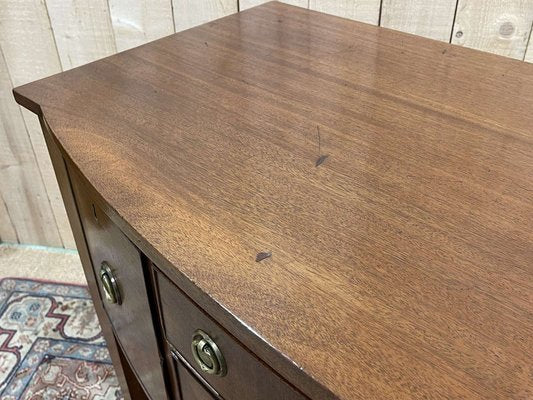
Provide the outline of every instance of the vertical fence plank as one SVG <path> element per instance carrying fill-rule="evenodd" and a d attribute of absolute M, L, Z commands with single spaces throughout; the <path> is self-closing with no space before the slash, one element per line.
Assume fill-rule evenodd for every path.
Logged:
<path fill-rule="evenodd" d="M 310 0 L 309 7 L 310 9 L 338 16 L 354 20 L 377 25 L 379 18 L 381 0 Z"/>
<path fill-rule="evenodd" d="M 270 1 L 271 0 L 240 0 L 239 2 L 240 8 L 240 10 L 244 10 Z M 280 0 L 281 2 L 305 8 L 308 8 L 309 4 L 309 0 Z"/>
<path fill-rule="evenodd" d="M 0 176 L 2 199 L 8 211 L 20 242 L 57 246 L 63 246 L 50 205 L 46 191 L 20 109 L 13 100 L 11 92 L 13 86 L 9 75 L 7 66 L 2 52 L 0 50 Z"/>
<path fill-rule="evenodd" d="M 524 57 L 533 19 L 533 2 L 529 0 L 488 0 L 484 1 L 470 0 L 459 0 L 455 24 L 452 37 L 452 43 L 490 52 L 522 60 Z"/>
<path fill-rule="evenodd" d="M 3 52 L 6 71 L 5 82 L 9 79 L 10 84 L 17 86 L 61 71 L 61 68 L 45 5 L 41 0 L 28 0 L 24 1 L 8 1 L 0 10 L 0 46 Z M 8 107 L 12 110 L 18 109 L 11 127 L 17 127 L 18 131 L 5 131 L 5 135 L 14 135 L 29 136 L 29 141 L 18 144 L 17 151 L 22 151 L 20 146 L 26 145 L 25 154 L 34 154 L 38 169 L 34 178 L 44 184 L 45 194 L 36 193 L 42 204 L 38 213 L 47 221 L 46 227 L 50 232 L 40 239 L 39 244 L 58 246 L 74 247 L 74 242 L 60 193 L 37 117 L 28 111 L 20 109 L 15 103 L 10 92 L 5 97 L 5 102 L 13 103 Z M 33 171 L 32 164 L 25 158 L 21 164 Z M 26 181 L 31 187 L 23 189 L 32 194 L 31 181 Z M 12 222 L 17 227 L 19 219 L 13 218 Z M 22 111 L 23 123 L 17 122 Z M 4 90 L 8 90 L 9 85 L 4 82 Z M 9 204 L 7 210 L 12 210 Z M 23 234 L 20 240 L 25 240 Z M 14 184 L 20 185 L 21 181 Z"/>
<path fill-rule="evenodd" d="M 15 85 L 34 79 L 38 79 L 59 72 L 61 68 L 45 5 L 41 0 L 10 1 L 2 1 L 0 8 L 0 42 L 10 73 Z"/>
<path fill-rule="evenodd" d="M 234 0 L 173 0 L 174 19 L 176 32 L 184 30 L 221 17 L 237 12 L 237 2 Z"/>
<path fill-rule="evenodd" d="M 434 39 L 448 42 L 450 39 L 457 0 L 436 0 L 429 2 L 425 0 L 383 0 L 381 19 L 381 26 Z"/>
<path fill-rule="evenodd" d="M 17 243 L 18 239 L 16 231 L 10 216 L 5 202 L 3 198 L 2 192 L 0 189 L 0 243 L 4 242 Z M 0 127 L 0 135 L 2 131 Z M 2 139 L 0 139 L 0 143 L 2 143 Z"/>
<path fill-rule="evenodd" d="M 64 70 L 79 66 L 115 53 L 116 49 L 107 1 L 103 0 L 47 0 L 46 2 L 62 66 Z"/>
<path fill-rule="evenodd" d="M 528 62 L 533 63 L 533 43 L 531 39 L 533 35 L 533 23 L 532 21 L 532 26 L 530 30 L 530 35 L 528 40 L 527 45 L 526 51 L 524 57 L 524 61 Z"/>
<path fill-rule="evenodd" d="M 171 0 L 109 0 L 109 7 L 116 45 L 118 51 L 122 51 L 174 33 L 174 27 L 172 11 Z"/>

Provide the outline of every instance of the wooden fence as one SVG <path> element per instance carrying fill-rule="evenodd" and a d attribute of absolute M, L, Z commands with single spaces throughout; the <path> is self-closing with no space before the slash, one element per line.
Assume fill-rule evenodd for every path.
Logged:
<path fill-rule="evenodd" d="M 14 103 L 11 93 L 12 87 L 54 74 L 170 34 L 265 2 L 258 0 L 0 0 L 0 241 L 25 243 L 72 248 L 74 243 L 53 171 L 36 117 Z M 291 0 L 287 3 L 440 40 L 495 53 L 525 61 L 533 61 L 533 43 L 529 44 L 533 18 L 533 0 Z"/>

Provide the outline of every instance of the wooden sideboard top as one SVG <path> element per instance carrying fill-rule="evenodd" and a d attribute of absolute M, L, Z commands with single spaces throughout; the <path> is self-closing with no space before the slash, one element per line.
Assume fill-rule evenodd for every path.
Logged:
<path fill-rule="evenodd" d="M 43 114 L 64 151 L 108 204 L 130 237 L 174 278 L 189 283 L 189 294 L 242 342 L 305 393 L 316 398 L 367 399 L 524 399 L 533 397 L 533 134 L 533 65 L 277 3 L 270 3 L 15 89 L 16 100 L 34 112 Z M 268 258 L 256 262 L 257 253 L 272 253 Z"/>

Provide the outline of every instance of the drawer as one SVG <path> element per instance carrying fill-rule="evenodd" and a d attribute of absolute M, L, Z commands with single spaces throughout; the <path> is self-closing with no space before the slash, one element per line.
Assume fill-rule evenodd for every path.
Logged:
<path fill-rule="evenodd" d="M 200 309 L 178 288 L 163 275 L 158 273 L 157 278 L 166 339 L 175 349 L 220 396 L 226 400 L 302 400 L 307 398 L 298 392 L 265 364 L 255 356 Z M 207 351 L 204 355 L 204 366 L 214 368 L 215 364 L 219 364 L 221 369 L 225 368 L 226 372 L 219 375 L 209 373 L 202 369 L 193 355 L 193 350 L 205 347 Z M 197 346 L 193 347 L 193 340 Z M 221 356 L 217 356 L 217 350 Z"/>
<path fill-rule="evenodd" d="M 179 377 L 180 395 L 181 395 L 180 400 L 220 400 L 220 397 L 210 392 L 178 359 L 174 361 L 174 367 Z"/>
<path fill-rule="evenodd" d="M 113 328 L 116 338 L 132 368 L 150 397 L 155 400 L 167 399 L 161 364 L 147 292 L 143 265 L 140 253 L 124 234 L 115 226 L 109 218 L 91 199 L 88 192 L 78 179 L 73 179 L 72 185 L 96 279 L 99 284 L 100 296 Z"/>

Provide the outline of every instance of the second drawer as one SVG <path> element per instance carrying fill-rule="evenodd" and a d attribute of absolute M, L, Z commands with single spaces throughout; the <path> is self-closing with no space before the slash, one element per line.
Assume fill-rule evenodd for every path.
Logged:
<path fill-rule="evenodd" d="M 261 361 L 253 355 L 200 309 L 178 288 L 159 272 L 157 277 L 166 338 L 169 342 L 206 381 L 226 400 L 303 400 L 307 398 L 298 392 Z M 193 356 L 195 349 L 205 349 L 204 354 Z M 210 374 L 218 369 L 218 374 Z M 201 367 L 202 362 L 205 368 Z"/>

